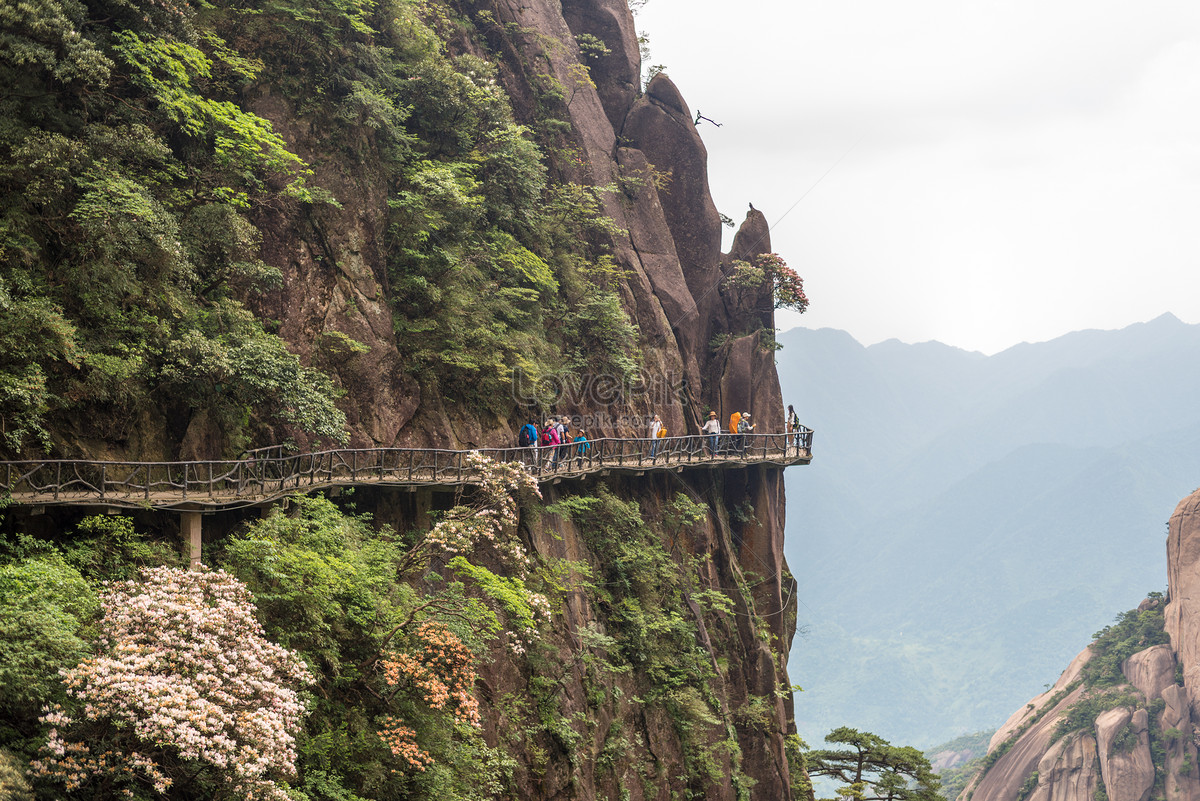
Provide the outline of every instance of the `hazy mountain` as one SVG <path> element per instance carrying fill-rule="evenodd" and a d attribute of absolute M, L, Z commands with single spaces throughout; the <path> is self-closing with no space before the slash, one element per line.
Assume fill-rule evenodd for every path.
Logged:
<path fill-rule="evenodd" d="M 813 465 L 788 472 L 787 560 L 800 583 L 800 623 L 809 633 L 796 639 L 790 671 L 806 691 L 795 698 L 800 733 L 817 742 L 831 727 L 843 724 L 869 729 L 895 742 L 926 745 L 1003 722 L 1012 709 L 1043 687 L 1099 628 L 1163 583 L 1165 522 L 1177 500 L 1200 484 L 1200 327 L 1166 316 L 1117 331 L 1080 331 L 1046 343 L 1024 344 L 990 357 L 934 343 L 908 345 L 891 341 L 865 348 L 842 331 L 795 329 L 780 335 L 779 369 L 785 397 L 816 432 Z"/>

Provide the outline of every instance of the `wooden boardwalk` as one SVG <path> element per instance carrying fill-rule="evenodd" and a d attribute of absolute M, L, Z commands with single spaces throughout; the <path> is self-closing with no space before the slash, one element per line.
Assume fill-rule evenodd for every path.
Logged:
<path fill-rule="evenodd" d="M 755 463 L 783 467 L 811 462 L 812 431 L 807 429 L 795 434 L 720 435 L 715 453 L 710 451 L 711 439 L 704 436 L 670 437 L 657 440 L 607 438 L 553 447 L 458 450 L 388 448 L 334 450 L 285 456 L 279 448 L 263 449 L 234 460 L 171 462 L 106 462 L 79 460 L 0 461 L 4 492 L 10 503 L 35 506 L 64 505 L 216 511 L 221 509 L 264 504 L 291 495 L 326 488 L 364 486 L 449 487 L 479 483 L 480 473 L 469 454 L 479 453 L 496 461 L 521 463 L 543 483 L 595 475 L 744 467 Z"/>

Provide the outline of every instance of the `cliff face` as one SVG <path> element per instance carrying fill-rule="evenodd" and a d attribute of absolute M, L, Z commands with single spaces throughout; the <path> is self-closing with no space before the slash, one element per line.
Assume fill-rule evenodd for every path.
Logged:
<path fill-rule="evenodd" d="M 1031 701 L 996 733 L 989 748 L 990 767 L 963 792 L 962 799 L 1033 799 L 1037 801 L 1090 801 L 1102 790 L 1111 801 L 1146 801 L 1151 798 L 1200 799 L 1195 695 L 1200 679 L 1200 652 L 1196 647 L 1200 617 L 1194 601 L 1200 576 L 1200 500 L 1199 492 L 1181 501 L 1170 520 L 1168 539 L 1168 599 L 1163 611 L 1160 599 L 1150 598 L 1106 632 L 1122 632 L 1129 655 L 1119 661 L 1119 674 L 1100 681 L 1096 661 L 1112 658 L 1113 639 L 1102 636 L 1077 657 L 1051 690 Z M 1163 619 L 1158 622 L 1170 641 L 1138 650 L 1137 643 L 1153 639 L 1154 626 L 1137 626 L 1154 620 L 1161 611 Z"/>
<path fill-rule="evenodd" d="M 734 410 L 751 411 L 762 431 L 780 430 L 783 409 L 772 351 L 762 348 L 757 330 L 772 325 L 769 297 L 736 304 L 720 287 L 730 262 L 771 251 L 767 221 L 760 211 L 747 214 L 730 254 L 721 254 L 721 221 L 708 190 L 706 151 L 679 90 L 660 73 L 640 95 L 638 49 L 633 21 L 625 2 L 534 2 L 479 3 L 472 12 L 489 12 L 500 25 L 487 35 L 494 53 L 502 54 L 500 75 L 519 120 L 532 120 L 535 100 L 526 62 L 536 56 L 557 81 L 573 88 L 564 110 L 570 122 L 569 140 L 582 157 L 564 171 L 583 184 L 624 187 L 603 197 L 603 211 L 623 231 L 611 239 L 613 261 L 627 275 L 620 288 L 621 300 L 638 329 L 646 391 L 630 394 L 619 407 L 603 407 L 594 396 L 563 397 L 553 411 L 592 419 L 591 436 L 642 434 L 638 420 L 657 412 L 671 434 L 695 432 L 710 407 L 726 418 Z M 520 420 L 462 415 L 438 397 L 427 395 L 405 371 L 383 291 L 386 277 L 379 233 L 386 190 L 361 173 L 355 185 L 346 184 L 344 163 L 317 169 L 315 180 L 356 199 L 338 211 L 323 211 L 320 223 L 282 219 L 271 224 L 269 249 L 287 279 L 269 306 L 287 339 L 301 347 L 322 330 L 335 329 L 369 345 L 371 351 L 338 367 L 356 445 L 502 446 L 510 444 Z M 735 798 L 739 789 L 731 779 L 740 770 L 750 779 L 752 798 L 787 798 L 789 781 L 782 741 L 790 722 L 790 697 L 782 701 L 777 690 L 789 684 L 783 663 L 793 632 L 794 604 L 782 554 L 784 495 L 780 472 L 751 470 L 712 480 L 683 478 L 682 483 L 711 504 L 710 522 L 681 548 L 685 554 L 711 558 L 700 579 L 701 586 L 730 590 L 751 585 L 750 595 L 717 631 L 702 629 L 701 643 L 714 663 L 724 663 L 715 697 L 724 722 L 737 728 L 742 760 L 726 757 L 718 770 L 723 779 L 705 791 L 709 798 Z M 647 689 L 631 681 L 624 700 L 604 709 L 590 732 L 582 766 L 564 760 L 548 770 L 529 767 L 529 797 L 558 797 L 573 785 L 581 798 L 602 797 L 616 786 L 595 771 L 595 758 L 614 719 L 630 734 L 629 764 L 654 765 L 659 776 L 677 776 L 686 746 L 668 720 L 640 710 L 631 700 Z M 556 530 L 561 540 L 536 523 L 531 529 L 534 546 L 548 555 L 595 558 L 570 525 Z M 567 605 L 561 637 L 567 649 L 598 617 L 592 601 L 579 595 Z M 524 685 L 514 666 L 501 659 L 487 673 L 488 693 L 497 699 Z M 658 481 L 621 486 L 621 494 L 659 509 L 672 490 Z M 599 38 L 610 50 L 589 66 L 594 87 L 577 79 L 583 59 L 575 37 Z M 584 678 L 574 669 L 564 689 L 565 713 L 586 711 Z M 677 780 L 643 785 L 626 776 L 620 784 L 636 798 L 667 798 Z M 284 131 L 293 130 L 286 112 L 265 95 L 254 108 Z M 754 699 L 767 699 L 766 717 L 753 724 L 736 717 Z M 753 518 L 739 523 L 728 510 L 753 507 Z M 670 176 L 661 189 L 648 177 L 653 173 Z M 727 335 L 724 345 L 714 350 L 708 345 L 715 335 Z M 766 580 L 746 583 L 747 569 Z"/>
<path fill-rule="evenodd" d="M 591 437 L 643 435 L 649 414 L 659 414 L 671 436 L 696 432 L 708 412 L 751 411 L 761 433 L 782 430 L 783 406 L 769 338 L 774 304 L 770 289 L 726 293 L 721 282 L 736 261 L 771 251 L 767 221 L 757 210 L 746 216 L 729 255 L 721 252 L 721 220 L 708 191 L 706 151 L 679 90 L 661 73 L 640 93 L 638 46 L 631 13 L 619 0 L 484 0 L 458 3 L 399 3 L 380 12 L 374 42 L 363 21 L 345 36 L 360 64 L 296 63 L 309 76 L 328 71 L 341 98 L 337 120 L 320 116 L 321 93 L 243 75 L 221 84 L 311 168 L 308 184 L 329 193 L 332 203 L 281 193 L 238 209 L 262 236 L 253 258 L 282 279 L 263 293 L 231 291 L 303 364 L 331 375 L 351 446 L 508 447 L 526 418 L 563 413 L 583 420 Z M 592 642 L 627 636 L 614 620 L 628 611 L 608 583 L 569 593 L 536 662 L 497 649 L 479 673 L 488 746 L 508 749 L 518 798 L 789 798 L 791 785 L 784 743 L 793 726 L 785 660 L 794 630 L 796 594 L 783 558 L 784 491 L 781 470 L 754 467 L 736 471 L 591 481 L 546 488 L 547 504 L 580 496 L 617 498 L 640 516 L 653 536 L 644 549 L 671 562 L 672 594 L 648 584 L 640 603 L 661 600 L 654 623 L 687 634 L 678 642 L 650 626 L 645 652 L 677 644 L 677 654 L 645 658 L 634 667 L 597 669 Z M 624 320 L 609 312 L 595 332 L 558 320 L 604 298 L 614 294 L 633 328 L 637 380 L 605 392 L 603 370 L 573 370 L 571 359 L 538 358 L 564 367 L 554 394 L 479 397 L 471 375 L 497 378 L 487 365 L 440 373 L 414 355 L 425 323 L 419 310 L 438 302 L 448 328 L 485 321 L 450 355 L 469 363 L 476 338 L 490 335 L 488 316 L 533 330 L 538 313 L 562 341 L 583 342 L 578 360 Z M 206 459 L 289 438 L 302 450 L 327 442 L 298 426 L 276 422 L 230 434 L 265 403 L 245 401 L 223 418 L 196 398 L 204 378 L 198 367 L 189 389 L 173 409 L 144 407 L 109 433 L 53 430 L 56 447 L 82 456 Z M 597 533 L 567 516 L 527 512 L 519 527 L 534 557 L 584 564 L 600 578 L 618 562 Z M 472 146 L 438 140 L 447 129 L 436 129 L 418 158 L 407 135 L 434 125 L 412 111 L 427 86 L 476 104 L 432 109 L 462 128 L 462 115 L 491 113 L 501 122 Z M 283 9 L 284 26 L 263 36 L 260 19 L 220 29 L 229 44 L 272 65 L 310 45 L 285 31 L 313 20 Z M 357 507 L 401 532 L 428 525 L 430 509 L 450 507 L 453 498 L 424 492 L 402 498 L 363 492 Z M 452 280 L 468 285 L 487 255 L 521 278 L 480 290 L 457 308 L 446 302 Z M 588 220 L 533 230 L 521 216 L 559 190 L 576 193 L 563 218 L 586 209 Z M 547 268 L 552 237 L 582 239 L 578 261 Z M 453 248 L 473 220 L 517 209 L 490 223 L 469 254 Z M 684 527 L 668 523 L 681 496 L 705 509 L 703 520 Z M 391 75 L 368 70 L 405 47 L 418 54 Z M 532 187 L 525 197 L 489 197 L 497 188 Z M 533 128 L 546 159 L 516 158 L 529 152 Z M 396 100 L 377 87 L 385 79 L 409 94 Z M 445 286 L 420 271 L 438 258 Z M 529 173 L 489 185 L 486 172 Z M 522 356 L 517 345 L 501 341 L 509 365 Z M 532 350 L 561 340 L 525 338 Z M 502 295 L 513 308 L 482 306 Z M 320 34 L 347 27 L 339 15 Z M 227 376 L 212 391 L 229 394 Z"/>
<path fill-rule="evenodd" d="M 647 415 L 660 414 L 670 434 L 696 433 L 709 407 L 726 419 L 733 410 L 751 411 L 761 431 L 781 431 L 783 408 L 772 351 L 763 347 L 758 330 L 773 325 L 770 297 L 728 298 L 720 284 L 733 258 L 748 260 L 771 249 L 767 223 L 760 211 L 749 212 L 729 254 L 721 254 L 721 220 L 708 191 L 706 152 L 682 96 L 668 77 L 660 74 L 639 94 L 639 57 L 633 20 L 625 2 L 481 2 L 470 9 L 477 19 L 492 15 L 486 38 L 518 120 L 533 123 L 537 98 L 527 63 L 532 59 L 572 92 L 562 111 L 571 124 L 565 139 L 580 158 L 556 169 L 581 184 L 622 187 L 602 196 L 603 211 L 620 229 L 610 240 L 612 259 L 625 276 L 618 293 L 638 331 L 644 388 L 613 402 L 587 394 L 561 396 L 552 411 L 587 419 L 590 436 L 641 435 Z M 387 190 L 369 169 L 338 161 L 319 166 L 319 130 L 302 127 L 266 92 L 254 106 L 317 164 L 314 180 L 351 201 L 308 218 L 278 217 L 265 226 L 269 259 L 285 273 L 284 286 L 263 305 L 281 324 L 281 334 L 302 351 L 324 331 L 337 330 L 369 346 L 370 351 L 336 366 L 355 446 L 427 445 L 456 448 L 510 445 L 522 420 L 471 415 L 427 391 L 404 369 L 403 346 L 392 329 L 382 237 Z M 753 469 L 728 475 L 614 484 L 621 497 L 639 501 L 656 519 L 666 499 L 681 489 L 709 503 L 709 521 L 678 545 L 678 557 L 704 559 L 697 585 L 743 599 L 711 629 L 693 601 L 681 613 L 698 621 L 700 645 L 718 670 L 710 701 L 719 718 L 698 738 L 710 749 L 731 726 L 742 754 L 724 753 L 703 792 L 707 798 L 787 798 L 791 790 L 783 740 L 791 726 L 791 703 L 784 661 L 794 631 L 794 596 L 783 558 L 784 491 L 781 472 Z M 612 682 L 625 692 L 600 708 L 588 707 L 588 679 L 578 664 L 563 663 L 562 714 L 588 717 L 588 726 L 577 726 L 584 742 L 542 765 L 526 754 L 523 773 L 527 798 L 599 797 L 667 798 L 688 788 L 683 766 L 695 759 L 695 748 L 663 712 L 643 709 L 636 700 L 649 689 L 634 676 Z M 602 562 L 570 522 L 528 524 L 533 549 L 545 556 Z M 577 651 L 581 632 L 606 625 L 592 598 L 577 594 L 567 603 L 559 633 L 563 653 Z M 490 698 L 527 691 L 529 678 L 517 664 L 499 654 L 484 676 Z M 614 724 L 629 744 L 618 770 L 596 768 Z M 575 39 L 587 35 L 601 39 L 610 50 L 590 64 L 591 83 L 578 80 L 584 60 Z M 488 716 L 494 738 L 500 740 L 511 721 Z M 470 53 L 479 45 L 464 39 L 453 46 Z M 717 334 L 725 338 L 720 348 L 709 348 Z"/>
<path fill-rule="evenodd" d="M 758 431 L 782 430 L 783 408 L 772 354 L 757 332 L 774 325 L 769 291 L 734 299 L 720 286 L 733 258 L 747 260 L 771 250 L 768 223 L 759 210 L 747 214 L 730 254 L 721 254 L 721 221 L 708 189 L 706 151 L 681 94 L 665 74 L 657 75 L 642 95 L 638 91 L 638 48 L 632 15 L 624 2 L 562 3 L 540 0 L 523 4 L 481 3 L 464 7 L 480 28 L 518 121 L 532 125 L 539 108 L 537 80 L 552 80 L 571 92 L 558 112 L 570 125 L 561 145 L 576 157 L 553 165 L 560 178 L 590 186 L 619 188 L 602 194 L 603 212 L 618 228 L 606 244 L 624 279 L 617 291 L 639 333 L 643 385 L 614 404 L 582 392 L 561 397 L 551 410 L 592 420 L 594 435 L 641 435 L 645 415 L 659 413 L 670 433 L 694 433 L 710 407 L 726 418 L 734 410 L 749 411 L 764 424 Z M 388 304 L 385 236 L 388 185 L 371 164 L 329 158 L 322 130 L 264 87 L 252 104 L 314 167 L 313 183 L 330 188 L 343 207 L 302 214 L 274 214 L 261 221 L 268 262 L 283 270 L 284 286 L 261 301 L 261 312 L 280 321 L 280 334 L 308 360 L 322 334 L 337 330 L 369 346 L 369 351 L 331 365 L 344 390 L 353 446 L 430 445 L 456 447 L 509 445 L 521 421 L 504 416 L 465 414 L 446 401 L 459 387 L 423 388 L 405 366 L 404 343 L 397 341 Z M 198 422 L 189 439 L 189 454 L 221 446 Z M 585 35 L 602 40 L 610 51 L 596 59 L 585 58 L 575 40 Z M 452 50 L 479 52 L 479 40 L 451 41 Z M 720 348 L 709 347 L 715 335 L 723 338 Z"/>

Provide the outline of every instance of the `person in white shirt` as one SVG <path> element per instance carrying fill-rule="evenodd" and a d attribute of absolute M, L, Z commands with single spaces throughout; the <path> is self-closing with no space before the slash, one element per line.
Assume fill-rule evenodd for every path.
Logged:
<path fill-rule="evenodd" d="M 701 432 L 705 435 L 707 449 L 711 455 L 717 454 L 720 429 L 720 425 L 717 413 L 714 411 L 710 411 L 708 419 L 704 425 L 700 427 Z"/>
<path fill-rule="evenodd" d="M 650 454 L 651 459 L 655 457 L 659 444 L 659 434 L 663 427 L 660 416 L 655 414 L 649 426 L 649 431 L 648 435 L 651 439 Z"/>

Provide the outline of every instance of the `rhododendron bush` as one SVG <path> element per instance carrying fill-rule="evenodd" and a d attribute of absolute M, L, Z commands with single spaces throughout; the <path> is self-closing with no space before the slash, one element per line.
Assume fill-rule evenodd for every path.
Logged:
<path fill-rule="evenodd" d="M 536 479 L 520 462 L 496 462 L 476 451 L 466 455 L 466 466 L 477 471 L 478 479 L 472 503 L 457 505 L 448 511 L 427 535 L 424 545 L 432 550 L 452 554 L 469 551 L 485 542 L 496 548 L 498 552 L 515 566 L 521 568 L 526 555 L 521 544 L 515 537 L 518 518 L 518 499 L 524 496 L 542 497 Z"/>
<path fill-rule="evenodd" d="M 466 462 L 476 470 L 477 483 L 463 489 L 452 508 L 438 513 L 431 529 L 398 534 L 386 526 L 374 526 L 367 516 L 347 514 L 326 497 L 299 497 L 231 537 L 222 548 L 220 563 L 243 580 L 254 594 L 269 637 L 298 650 L 318 674 L 318 690 L 298 748 L 300 772 L 297 787 L 311 798 L 477 798 L 483 785 L 497 786 L 504 754 L 484 742 L 476 693 L 477 665 L 497 640 L 520 653 L 549 615 L 549 600 L 518 532 L 519 502 L 539 496 L 537 482 L 522 465 L 498 463 L 475 453 Z M 503 565 L 503 580 L 481 565 Z"/>
<path fill-rule="evenodd" d="M 481 724 L 479 704 L 473 693 L 476 677 L 474 655 L 448 627 L 435 621 L 426 621 L 419 626 L 410 639 L 410 652 L 391 654 L 382 664 L 387 684 L 400 689 L 408 689 L 432 710 L 447 710 L 456 724 L 478 728 Z M 399 717 L 388 714 L 379 733 L 394 755 L 402 759 L 413 769 L 422 771 L 435 760 L 417 745 L 415 731 L 407 727 Z"/>
<path fill-rule="evenodd" d="M 809 301 L 804 291 L 802 278 L 776 253 L 764 253 L 757 256 L 752 263 L 739 260 L 734 260 L 730 273 L 726 275 L 722 283 L 723 288 L 749 291 L 756 290 L 765 284 L 771 286 L 774 309 L 789 308 L 801 313 L 806 311 Z"/>
<path fill-rule="evenodd" d="M 50 726 L 47 740 L 31 769 L 34 776 L 97 799 L 112 796 L 144 797 L 147 789 L 161 795 L 183 782 L 205 788 L 205 798 L 289 799 L 279 781 L 295 777 L 295 736 L 305 712 L 298 690 L 313 679 L 302 660 L 292 652 L 267 640 L 254 612 L 251 594 L 241 582 L 221 570 L 143 569 L 140 579 L 113 583 L 103 596 L 98 653 L 62 673 L 71 702 L 48 710 L 42 720 Z"/>

